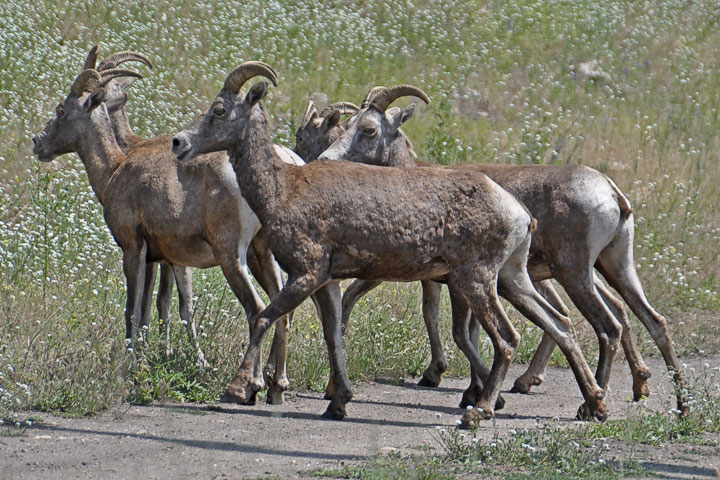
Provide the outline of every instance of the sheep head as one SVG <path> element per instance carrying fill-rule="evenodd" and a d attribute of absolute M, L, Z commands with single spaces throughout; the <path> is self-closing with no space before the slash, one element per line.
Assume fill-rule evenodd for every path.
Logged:
<path fill-rule="evenodd" d="M 327 160 L 346 160 L 376 165 L 414 165 L 412 148 L 400 127 L 414 115 L 415 103 L 410 104 L 403 110 L 396 108 L 388 108 L 394 101 L 402 97 L 411 96 L 419 98 L 425 103 L 429 103 L 430 99 L 420 88 L 409 85 L 400 85 L 392 87 L 375 87 L 368 92 L 359 111 L 349 121 L 345 131 L 319 158 Z"/>
<path fill-rule="evenodd" d="M 296 139 L 294 151 L 307 162 L 313 161 L 338 138 L 344 131 L 344 126 L 340 123 L 342 115 L 355 114 L 360 108 L 349 102 L 339 102 L 331 104 L 318 113 L 313 100 L 309 102 L 296 134 Z"/>
<path fill-rule="evenodd" d="M 276 86 L 278 79 L 276 74 L 270 66 L 262 62 L 252 61 L 245 62 L 234 69 L 227 77 L 222 88 L 213 101 L 209 109 L 174 137 L 172 149 L 180 161 L 192 158 L 196 155 L 221 150 L 225 150 L 235 137 L 242 135 L 253 111 L 258 111 L 264 115 L 260 101 L 266 96 L 268 89 L 268 84 L 262 81 L 253 85 L 244 97 L 240 95 L 240 90 L 248 80 L 256 76 L 263 76 L 268 79 Z M 257 105 L 259 109 L 253 109 Z"/>
<path fill-rule="evenodd" d="M 109 82 L 117 78 L 124 77 L 143 78 L 140 74 L 129 70 L 121 69 L 110 69 L 99 72 L 93 69 L 86 69 L 76 77 L 65 100 L 57 104 L 55 116 L 48 121 L 43 131 L 33 137 L 34 147 L 33 151 L 40 161 L 47 162 L 62 154 L 77 150 L 78 140 L 84 135 L 88 134 L 91 120 L 94 115 L 103 116 L 109 127 L 110 121 L 106 108 L 97 109 L 104 103 L 106 93 L 105 88 Z"/>

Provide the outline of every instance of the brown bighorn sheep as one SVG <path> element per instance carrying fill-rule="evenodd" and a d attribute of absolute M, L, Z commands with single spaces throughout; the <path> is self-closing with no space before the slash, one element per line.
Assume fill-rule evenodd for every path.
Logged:
<path fill-rule="evenodd" d="M 123 266 L 127 283 L 126 329 L 128 338 L 136 340 L 142 312 L 147 263 L 165 261 L 177 265 L 205 268 L 220 265 L 231 287 L 243 306 L 249 319 L 265 308 L 247 273 L 245 253 L 260 227 L 260 223 L 240 194 L 232 169 L 225 152 L 202 156 L 192 165 L 178 163 L 170 150 L 171 138 L 167 136 L 153 138 L 134 143 L 126 155 L 117 144 L 111 119 L 103 102 L 106 94 L 104 87 L 110 79 L 130 76 L 141 77 L 138 73 L 115 69 L 99 72 L 88 68 L 77 77 L 66 99 L 57 106 L 57 114 L 33 140 L 35 144 L 34 152 L 40 161 L 49 161 L 64 153 L 77 152 L 84 164 L 92 187 L 104 208 L 105 219 L 116 241 L 123 251 Z M 289 322 L 286 318 L 276 331 L 272 349 L 277 353 L 268 360 L 268 370 L 274 370 L 267 401 L 282 402 L 283 391 L 290 385 L 284 370 Z M 265 247 L 256 250 L 257 258 L 271 279 L 269 293 L 274 296 L 282 286 L 279 270 L 273 260 L 265 239 L 261 237 L 255 244 Z"/>
<path fill-rule="evenodd" d="M 563 287 L 583 315 L 593 326 L 600 342 L 600 354 L 596 376 L 599 386 L 607 388 L 616 340 L 622 327 L 621 341 L 633 375 L 633 389 L 635 401 L 650 393 L 647 384 L 650 373 L 637 349 L 631 327 L 621 302 L 604 286 L 594 272 L 595 267 L 619 293 L 649 331 L 679 385 L 683 382 L 665 319 L 654 310 L 647 300 L 636 272 L 633 259 L 633 223 L 632 210 L 627 199 L 608 177 L 588 167 L 574 165 L 558 166 L 516 166 L 480 164 L 465 167 L 485 173 L 527 206 L 539 223 L 532 239 L 527 269 L 536 286 L 559 311 L 567 311 L 548 279 L 555 278 Z M 360 111 L 348 120 L 346 130 L 318 159 L 342 159 L 374 165 L 414 166 L 408 139 L 399 127 L 413 115 L 414 103 L 402 111 L 398 109 L 387 110 L 388 101 L 368 102 L 366 98 Z M 531 386 L 540 384 L 554 346 L 550 337 L 545 335 L 527 371 L 516 380 L 513 391 L 528 392 Z M 436 355 L 441 350 L 438 337 L 432 341 L 434 363 L 429 368 L 431 382 L 439 378 L 445 357 Z M 350 287 L 349 293 L 357 295 L 342 303 L 353 305 L 360 296 L 375 285 L 359 284 Z M 685 414 L 688 410 L 679 392 L 677 398 L 678 409 Z M 383 95 L 376 90 L 369 93 L 368 97 Z M 431 337 L 436 334 L 436 327 L 428 328 Z M 428 294 L 428 298 L 437 298 L 437 291 Z M 426 288 L 440 288 L 427 283 Z M 432 316 L 426 323 L 434 323 Z"/>
<path fill-rule="evenodd" d="M 258 74 L 274 79 L 272 69 L 259 62 L 246 62 L 232 71 L 207 112 L 173 137 L 173 151 L 181 161 L 211 151 L 228 150 L 242 193 L 267 230 L 272 253 L 289 275 L 284 288 L 268 307 L 251 320 L 255 325 L 242 366 L 224 395 L 224 401 L 246 402 L 263 384 L 255 368 L 264 334 L 274 321 L 313 294 L 320 310 L 336 389 L 324 417 L 343 419 L 352 393 L 345 367 L 340 326 L 340 295 L 338 278 L 354 278 L 408 281 L 443 278 L 448 285 L 453 305 L 453 335 L 475 370 L 482 369 L 478 352 L 468 337 L 470 314 L 480 322 L 492 340 L 495 352 L 493 365 L 473 410 L 466 411 L 464 423 L 494 416 L 493 407 L 519 339 L 497 297 L 496 288 L 515 292 L 516 306 L 525 312 L 533 311 L 533 318 L 558 341 L 572 366 L 585 400 L 583 413 L 591 417 L 605 419 L 604 392 L 597 385 L 575 341 L 567 318 L 559 315 L 532 287 L 526 268 L 532 220 L 525 207 L 482 173 L 466 169 L 431 167 L 420 169 L 384 168 L 340 162 L 317 162 L 301 167 L 283 163 L 272 146 L 268 118 L 261 101 L 267 93 L 267 83 L 257 82 L 244 97 L 238 93 L 247 80 Z"/>
<path fill-rule="evenodd" d="M 185 325 L 189 337 L 196 350 L 196 364 L 203 370 L 209 366 L 200 347 L 193 315 L 192 294 L 192 274 L 190 268 L 161 261 L 160 270 L 160 283 L 157 296 L 157 306 L 160 322 L 160 331 L 166 350 L 166 354 L 170 355 L 170 330 L 169 313 L 172 297 L 172 287 L 175 282 L 178 290 L 181 323 Z M 109 81 L 105 88 L 105 103 L 109 113 L 118 146 L 126 155 L 132 147 L 145 139 L 134 134 L 130 125 L 125 106 L 128 98 L 124 90 L 137 79 L 133 77 L 119 77 Z M 136 61 L 152 68 L 151 62 L 144 56 L 135 52 L 125 51 L 117 52 L 107 57 L 97 64 L 99 45 L 93 45 L 84 63 L 83 70 L 92 69 L 102 71 L 118 67 L 125 62 Z M 143 291 L 143 303 L 141 315 L 140 326 L 147 328 L 149 323 L 153 291 L 158 263 L 148 263 Z"/>

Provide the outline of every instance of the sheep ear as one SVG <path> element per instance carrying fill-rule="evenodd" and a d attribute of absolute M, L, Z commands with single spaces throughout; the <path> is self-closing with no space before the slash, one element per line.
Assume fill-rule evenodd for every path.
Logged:
<path fill-rule="evenodd" d="M 398 109 L 396 110 L 393 108 L 388 111 L 388 116 L 390 116 L 390 122 L 395 130 L 399 129 L 401 125 L 408 121 L 413 115 L 417 106 L 413 103 L 412 103 L 403 110 Z"/>
<path fill-rule="evenodd" d="M 110 99 L 106 101 L 106 107 L 110 113 L 114 112 L 124 107 L 128 101 L 128 97 L 126 94 L 122 94 L 122 95 L 115 98 Z"/>
<path fill-rule="evenodd" d="M 94 91 L 87 99 L 84 104 L 84 109 L 86 112 L 90 112 L 102 104 L 105 98 L 105 90 L 101 88 Z"/>
<path fill-rule="evenodd" d="M 321 131 L 325 133 L 327 132 L 339 124 L 341 117 L 340 110 L 332 110 L 332 112 L 324 118 L 321 127 Z"/>
<path fill-rule="evenodd" d="M 131 85 L 138 78 L 129 76 L 124 76 L 126 77 L 120 77 L 114 80 L 122 91 L 126 91 L 124 90 Z"/>
<path fill-rule="evenodd" d="M 252 86 L 245 98 L 243 101 L 252 107 L 260 101 L 267 95 L 268 91 L 268 84 L 261 81 Z"/>

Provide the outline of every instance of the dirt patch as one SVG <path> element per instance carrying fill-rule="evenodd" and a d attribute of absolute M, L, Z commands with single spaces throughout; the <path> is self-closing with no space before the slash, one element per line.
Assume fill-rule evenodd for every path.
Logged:
<path fill-rule="evenodd" d="M 321 420 L 320 416 L 328 405 L 319 392 L 300 392 L 290 396 L 282 406 L 259 405 L 254 407 L 169 403 L 128 407 L 88 419 L 69 419 L 41 413 L 33 414 L 36 421 L 19 436 L 0 436 L 0 478 L 102 479 L 115 478 L 240 478 L 274 476 L 289 478 L 303 476 L 308 470 L 334 468 L 361 461 L 369 455 L 393 452 L 422 453 L 423 446 L 439 450 L 439 428 L 453 428 L 463 412 L 457 407 L 467 379 L 445 379 L 439 389 L 418 388 L 409 378 L 405 383 L 380 381 L 355 385 L 353 401 L 348 405 L 348 418 L 341 422 Z M 511 368 L 503 393 L 507 403 L 494 422 L 487 422 L 479 431 L 487 439 L 514 429 L 532 428 L 537 421 L 574 425 L 574 413 L 583 400 L 569 370 L 551 369 L 544 384 L 529 395 L 507 393 L 512 381 L 525 367 L 516 365 Z M 673 444 L 659 448 L 643 446 L 634 455 L 662 478 L 716 478 L 716 468 L 720 466 L 720 449 L 716 446 Z M 617 363 L 614 368 L 609 403 L 612 418 L 622 418 L 628 411 L 628 400 L 631 396 L 631 379 L 626 365 Z M 673 408 L 673 399 L 664 366 L 658 359 L 650 359 L 648 363 L 652 371 L 650 405 L 658 410 Z M 698 369 L 707 361 L 713 367 L 720 365 L 720 356 L 707 359 L 696 358 L 683 361 Z M 609 442 L 609 455 L 624 448 L 622 442 Z"/>

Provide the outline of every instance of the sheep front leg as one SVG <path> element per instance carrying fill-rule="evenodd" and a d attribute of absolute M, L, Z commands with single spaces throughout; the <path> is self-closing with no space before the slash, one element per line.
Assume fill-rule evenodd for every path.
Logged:
<path fill-rule="evenodd" d="M 147 245 L 144 240 L 140 240 L 138 245 L 130 248 L 124 249 L 123 260 L 123 270 L 126 278 L 127 286 L 127 298 L 125 314 L 126 326 L 126 339 L 130 340 L 131 347 L 135 350 L 139 329 L 139 324 L 141 320 L 143 301 L 143 288 L 145 280 Z"/>
<path fill-rule="evenodd" d="M 250 341 L 243 360 L 234 380 L 226 390 L 221 402 L 253 405 L 257 403 L 257 393 L 265 386 L 262 374 L 258 369 L 262 344 L 268 329 L 281 317 L 289 313 L 296 308 L 321 285 L 328 282 L 329 278 L 319 283 L 317 274 L 305 274 L 305 275 L 289 278 L 285 286 L 266 308 L 248 321 L 252 326 L 250 334 Z"/>

